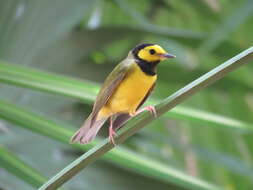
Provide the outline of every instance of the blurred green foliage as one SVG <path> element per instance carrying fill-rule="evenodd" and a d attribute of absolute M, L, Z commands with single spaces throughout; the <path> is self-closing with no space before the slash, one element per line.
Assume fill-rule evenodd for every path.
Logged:
<path fill-rule="evenodd" d="M 126 56 L 129 50 L 139 43 L 146 42 L 157 43 L 173 54 L 177 55 L 177 59 L 161 63 L 158 68 L 159 80 L 152 97 L 157 100 L 162 99 L 209 70 L 214 67 L 252 45 L 253 21 L 253 4 L 251 0 L 181 0 L 106 0 L 80 0 L 70 1 L 66 0 L 42 1 L 22 0 L 18 1 L 12 0 L 6 1 L 0 0 L 0 59 L 10 64 L 17 64 L 68 76 L 92 81 L 85 87 L 94 93 L 97 89 L 97 83 L 101 83 L 106 76 L 118 62 Z M 156 121 L 126 142 L 121 148 L 132 150 L 137 154 L 173 168 L 186 174 L 197 177 L 204 181 L 215 184 L 229 190 L 242 189 L 252 189 L 253 163 L 252 133 L 238 133 L 238 131 L 220 128 L 203 121 L 192 122 L 182 116 L 171 119 L 164 117 Z M 1 118 L 0 127 L 1 155 L 13 156 L 13 166 L 22 166 L 26 164 L 32 178 L 42 180 L 42 176 L 51 177 L 80 154 L 67 144 L 62 144 L 51 139 L 16 127 L 23 123 L 11 123 Z M 192 98 L 182 105 L 187 109 L 214 113 L 219 116 L 226 116 L 249 124 L 253 122 L 253 87 L 252 78 L 253 66 L 248 64 Z M 46 93 L 24 88 L 20 88 L 27 85 L 11 86 L 9 82 L 0 79 L 0 100 L 12 103 L 41 115 L 49 120 L 57 120 L 65 130 L 75 130 L 69 124 L 75 125 L 77 129 L 90 111 L 90 102 L 85 102 L 79 98 L 70 99 L 60 96 L 60 88 L 54 88 L 50 90 L 59 93 Z M 98 161 L 64 186 L 68 189 L 137 189 L 141 188 L 150 189 L 183 189 L 177 185 L 165 183 L 136 173 L 135 169 L 129 170 L 113 162 Z M 0 189 L 33 189 L 23 177 L 14 177 L 19 175 L 19 171 L 10 173 L 0 169 Z M 82 82 L 61 78 L 62 82 L 78 89 Z M 46 83 L 51 79 L 47 76 L 36 75 Z M 107 136 L 106 128 L 100 136 Z M 37 181 L 29 184 L 38 185 Z M 17 72 L 11 68 L 12 73 Z"/>

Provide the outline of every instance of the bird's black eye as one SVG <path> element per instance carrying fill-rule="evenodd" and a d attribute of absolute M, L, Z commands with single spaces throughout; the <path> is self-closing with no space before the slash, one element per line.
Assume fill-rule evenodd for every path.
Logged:
<path fill-rule="evenodd" d="M 150 49 L 149 52 L 151 55 L 155 54 L 157 52 L 153 49 Z"/>

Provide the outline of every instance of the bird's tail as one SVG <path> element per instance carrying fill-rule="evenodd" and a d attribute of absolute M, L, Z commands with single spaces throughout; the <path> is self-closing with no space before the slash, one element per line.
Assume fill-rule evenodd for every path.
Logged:
<path fill-rule="evenodd" d="M 83 144 L 87 144 L 93 140 L 97 134 L 99 130 L 103 125 L 108 118 L 108 117 L 97 120 L 96 119 L 93 123 L 91 120 L 91 114 L 86 120 L 79 130 L 73 135 L 70 141 L 72 143 L 80 142 L 78 143 Z"/>

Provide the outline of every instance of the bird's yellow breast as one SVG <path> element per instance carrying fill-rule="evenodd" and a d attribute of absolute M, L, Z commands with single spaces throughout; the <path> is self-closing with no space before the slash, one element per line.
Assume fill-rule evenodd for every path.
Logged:
<path fill-rule="evenodd" d="M 157 78 L 157 76 L 156 75 L 152 76 L 146 74 L 141 70 L 137 64 L 133 64 L 132 68 L 130 69 L 126 75 L 126 76 L 116 89 L 115 91 L 110 98 L 107 103 L 101 110 L 99 114 L 101 118 L 101 116 L 109 116 L 116 113 L 134 113 L 139 105 L 155 82 Z"/>

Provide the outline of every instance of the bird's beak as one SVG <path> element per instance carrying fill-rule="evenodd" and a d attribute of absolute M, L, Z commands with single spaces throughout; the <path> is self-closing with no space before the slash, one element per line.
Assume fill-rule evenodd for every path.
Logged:
<path fill-rule="evenodd" d="M 163 54 L 159 54 L 160 57 L 164 59 L 173 58 L 177 57 L 176 56 L 171 54 L 165 53 Z"/>

